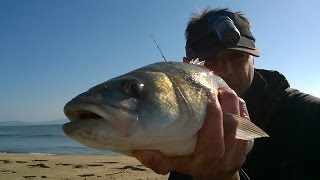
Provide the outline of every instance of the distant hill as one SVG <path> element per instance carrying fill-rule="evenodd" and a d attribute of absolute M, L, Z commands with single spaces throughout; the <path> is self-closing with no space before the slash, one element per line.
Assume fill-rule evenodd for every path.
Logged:
<path fill-rule="evenodd" d="M 6 121 L 0 122 L 0 126 L 18 126 L 35 125 L 48 125 L 59 124 L 63 124 L 69 121 L 66 119 L 58 119 L 56 120 L 45 121 L 39 122 L 34 122 L 18 121 Z"/>

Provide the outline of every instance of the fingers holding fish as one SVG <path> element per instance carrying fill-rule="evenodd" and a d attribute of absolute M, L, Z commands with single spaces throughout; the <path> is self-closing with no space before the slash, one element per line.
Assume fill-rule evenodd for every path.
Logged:
<path fill-rule="evenodd" d="M 250 121 L 249 113 L 247 109 L 245 101 L 241 98 L 239 98 L 239 104 L 240 112 L 240 116 L 245 118 L 249 120 Z"/>
<path fill-rule="evenodd" d="M 237 94 L 232 89 L 227 86 L 223 86 L 223 87 L 218 88 L 218 96 L 222 109 L 223 112 L 233 114 L 239 115 L 240 113 L 239 102 L 239 98 Z"/>

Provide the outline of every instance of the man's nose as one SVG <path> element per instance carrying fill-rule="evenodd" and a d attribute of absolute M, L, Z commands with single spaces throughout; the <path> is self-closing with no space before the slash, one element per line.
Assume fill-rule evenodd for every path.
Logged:
<path fill-rule="evenodd" d="M 219 61 L 216 65 L 214 72 L 218 75 L 223 78 L 224 77 L 226 77 L 232 74 L 233 74 L 233 68 L 232 63 L 228 60 L 224 60 L 226 59 Z"/>

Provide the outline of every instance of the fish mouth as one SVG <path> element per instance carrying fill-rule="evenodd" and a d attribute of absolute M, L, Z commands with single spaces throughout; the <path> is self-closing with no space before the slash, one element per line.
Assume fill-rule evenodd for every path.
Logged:
<path fill-rule="evenodd" d="M 105 127 L 105 129 L 115 129 L 112 131 L 116 131 L 119 133 L 115 133 L 119 136 L 127 137 L 131 135 L 137 123 L 138 118 L 134 113 L 120 108 L 114 107 L 111 105 L 100 105 L 84 102 L 75 102 L 71 101 L 64 106 L 64 112 L 67 117 L 71 122 L 65 124 L 63 128 L 66 134 L 70 134 L 70 131 L 81 130 L 91 127 L 90 131 L 95 131 L 95 129 L 103 129 L 101 125 Z M 83 124 L 80 130 L 78 124 Z M 91 128 L 95 126 L 96 128 Z"/>
<path fill-rule="evenodd" d="M 64 112 L 67 117 L 71 122 L 74 121 L 90 119 L 107 119 L 107 118 L 104 113 L 102 108 L 94 104 L 84 103 L 76 103 L 70 102 L 64 106 Z"/>

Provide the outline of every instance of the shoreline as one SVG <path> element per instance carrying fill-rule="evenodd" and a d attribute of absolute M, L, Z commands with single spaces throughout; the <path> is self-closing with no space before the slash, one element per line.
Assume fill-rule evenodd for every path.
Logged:
<path fill-rule="evenodd" d="M 165 176 L 154 173 L 151 169 L 143 166 L 139 161 L 134 158 L 119 154 L 105 155 L 67 155 L 45 154 L 26 154 L 4 153 L 0 153 L 0 179 L 4 179 L 8 180 L 15 179 L 26 179 L 30 180 L 41 179 L 61 179 L 65 180 L 80 179 L 84 179 L 88 180 L 93 179 L 137 179 L 135 180 L 150 179 L 164 180 L 168 179 L 168 175 Z"/>

